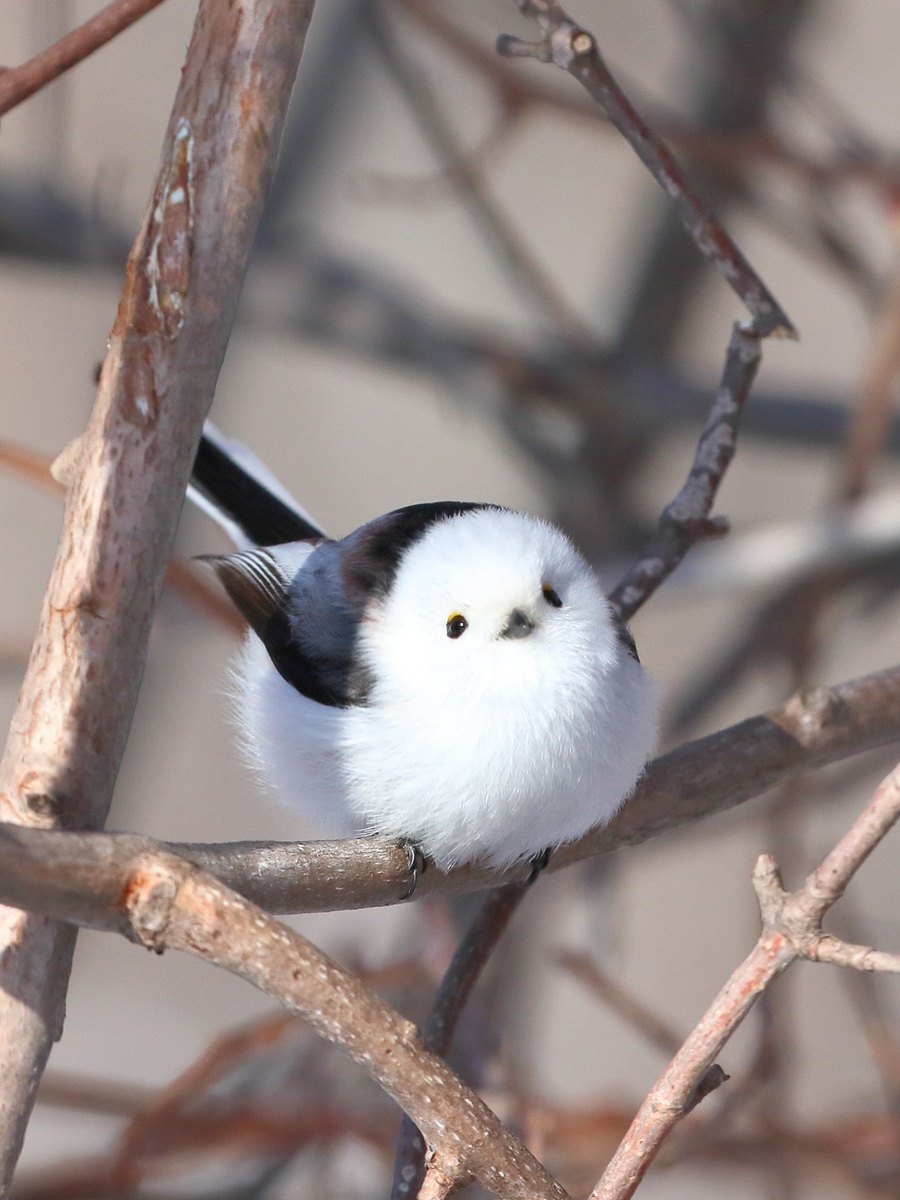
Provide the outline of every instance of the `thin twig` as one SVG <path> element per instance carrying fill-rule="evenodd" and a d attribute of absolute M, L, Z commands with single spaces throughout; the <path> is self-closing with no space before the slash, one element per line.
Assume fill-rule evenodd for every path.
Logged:
<path fill-rule="evenodd" d="M 696 1089 L 724 1045 L 771 982 L 798 958 L 836 962 L 866 970 L 877 968 L 872 956 L 859 957 L 856 947 L 842 946 L 822 933 L 821 922 L 828 909 L 839 899 L 854 874 L 900 817 L 900 766 L 881 783 L 865 810 L 821 864 L 795 893 L 785 893 L 773 858 L 762 854 L 754 871 L 754 882 L 764 926 L 757 945 L 725 985 L 642 1105 L 630 1129 L 591 1196 L 591 1200 L 629 1200 L 670 1131 L 683 1115 Z"/>
<path fill-rule="evenodd" d="M 830 156 L 815 157 L 795 146 L 790 145 L 770 129 L 747 132 L 724 131 L 679 120 L 675 114 L 650 106 L 649 124 L 694 162 L 728 179 L 749 166 L 778 167 L 819 193 L 824 187 L 863 181 L 878 189 L 889 202 L 897 192 L 898 166 L 872 145 L 862 146 L 857 138 L 852 155 L 839 143 Z M 474 37 L 448 17 L 446 10 L 427 0 L 394 0 L 439 42 L 492 85 L 504 110 L 519 115 L 531 108 L 543 108 L 593 124 L 600 130 L 613 128 L 606 113 L 594 105 L 515 70 L 501 61 Z"/>
<path fill-rule="evenodd" d="M 163 0 L 114 0 L 105 8 L 36 56 L 16 68 L 8 68 L 0 73 L 0 115 L 5 114 L 93 53 L 158 5 Z"/>
<path fill-rule="evenodd" d="M 443 1057 L 447 1055 L 456 1026 L 471 992 L 498 942 L 528 891 L 527 884 L 513 883 L 492 892 L 487 896 L 460 944 L 443 978 L 434 1003 L 422 1032 L 423 1045 L 430 1051 Z M 425 1141 L 413 1121 L 407 1115 L 403 1121 L 396 1154 L 392 1192 L 392 1200 L 421 1196 L 425 1171 Z M 429 1173 L 436 1169 L 433 1164 L 428 1164 Z"/>
<path fill-rule="evenodd" d="M 677 567 L 692 546 L 702 539 L 724 535 L 728 529 L 727 519 L 709 517 L 719 486 L 734 455 L 740 417 L 761 360 L 760 337 L 736 323 L 731 336 L 721 383 L 698 443 L 693 463 L 685 483 L 661 515 L 656 532 L 639 560 L 610 593 L 610 603 L 623 620 L 628 620 Z"/>
<path fill-rule="evenodd" d="M 551 61 L 577 79 L 604 110 L 672 201 L 697 248 L 715 265 L 752 314 L 754 330 L 762 337 L 771 335 L 796 336 L 792 323 L 717 219 L 691 190 L 682 170 L 663 140 L 646 124 L 617 83 L 602 58 L 593 35 L 575 23 L 555 0 L 514 0 L 523 15 L 536 21 L 545 35 L 541 42 L 534 44 L 503 35 L 496 47 L 502 55 Z"/>
<path fill-rule="evenodd" d="M 760 363 L 762 338 L 772 335 L 795 336 L 791 322 L 720 223 L 689 187 L 683 172 L 662 139 L 645 123 L 609 72 L 592 35 L 572 21 L 556 0 L 515 0 L 523 14 L 537 22 L 545 37 L 536 44 L 501 36 L 496 49 L 503 55 L 533 57 L 553 63 L 572 74 L 601 106 L 672 201 L 698 250 L 716 266 L 748 308 L 753 320 L 747 325 L 735 324 L 728 347 L 722 379 L 685 485 L 664 511 L 650 546 L 612 593 L 609 600 L 618 615 L 627 621 L 682 561 L 690 547 L 699 540 L 727 532 L 727 521 L 709 517 L 718 489 L 734 453 L 739 419 Z"/>

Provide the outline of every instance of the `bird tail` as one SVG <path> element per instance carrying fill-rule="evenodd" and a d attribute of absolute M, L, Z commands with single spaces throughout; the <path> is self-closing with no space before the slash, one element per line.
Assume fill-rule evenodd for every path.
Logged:
<path fill-rule="evenodd" d="M 323 539 L 326 535 L 264 464 L 242 443 L 225 437 L 211 422 L 206 421 L 194 464 L 187 496 L 223 528 L 239 548 L 245 549 L 255 546 L 270 546 L 299 541 Z"/>

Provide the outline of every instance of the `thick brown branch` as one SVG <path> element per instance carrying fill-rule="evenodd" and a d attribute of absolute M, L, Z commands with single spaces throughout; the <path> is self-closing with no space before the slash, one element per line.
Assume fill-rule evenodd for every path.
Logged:
<path fill-rule="evenodd" d="M 0 769 L 0 817 L 26 825 L 96 829 L 105 818 L 136 699 L 149 633 L 196 445 L 221 364 L 262 204 L 275 161 L 281 128 L 313 0 L 202 0 L 167 132 L 155 191 L 129 261 L 127 277 L 90 425 L 57 465 L 57 476 L 69 489 L 64 525 L 37 636 Z M 5 909 L 0 914 L 0 1192 L 9 1178 L 49 1045 L 60 1031 L 73 931 Z"/>
<path fill-rule="evenodd" d="M 549 872 L 581 859 L 634 844 L 749 800 L 801 771 L 839 761 L 867 749 L 900 740 L 900 667 L 829 688 L 816 688 L 800 694 L 775 710 L 678 748 L 651 763 L 630 801 L 610 824 L 561 849 L 550 859 Z M 392 841 L 372 838 L 354 842 L 282 843 L 172 847 L 273 912 L 348 908 L 395 903 L 406 888 L 407 854 Z M 422 896 L 483 889 L 499 882 L 525 878 L 528 868 L 518 868 L 501 877 L 469 866 L 447 874 L 432 868 L 421 877 L 417 893 Z"/>
<path fill-rule="evenodd" d="M 110 867 L 104 889 L 95 894 L 78 868 L 58 872 L 45 886 L 46 914 L 62 918 L 77 911 L 78 919 L 94 928 L 117 932 L 157 952 L 177 948 L 234 973 L 296 1012 L 327 1040 L 341 1047 L 413 1118 L 442 1162 L 453 1165 L 454 1183 L 474 1179 L 499 1196 L 524 1199 L 538 1195 L 553 1200 L 566 1198 L 561 1188 L 477 1096 L 466 1088 L 440 1058 L 425 1049 L 413 1026 L 356 977 L 343 969 L 300 935 L 177 856 L 161 852 L 135 855 L 128 863 Z M 27 838 L 33 831 L 6 831 Z"/>
<path fill-rule="evenodd" d="M 611 823 L 556 851 L 547 868 L 551 872 L 581 859 L 639 843 L 757 796 L 804 770 L 842 760 L 859 752 L 900 740 L 900 667 L 834 687 L 810 689 L 777 709 L 681 747 L 652 762 L 631 799 Z M 409 885 L 407 851 L 391 839 L 375 838 L 300 843 L 162 844 L 135 835 L 17 830 L 0 824 L 0 902 L 39 907 L 46 889 L 56 887 L 58 868 L 79 870 L 86 895 L 59 899 L 69 920 L 79 921 L 79 904 L 113 895 L 120 869 L 135 855 L 166 850 L 180 854 L 271 913 L 336 910 L 398 903 Z M 445 873 L 432 866 L 419 878 L 416 897 L 479 890 L 504 882 L 524 881 L 530 869 L 528 863 L 502 875 L 469 866 Z"/>
<path fill-rule="evenodd" d="M 16 68 L 7 69 L 0 74 L 0 116 L 9 111 L 89 56 L 162 2 L 162 0 L 114 0 L 101 11 L 33 58 Z"/>

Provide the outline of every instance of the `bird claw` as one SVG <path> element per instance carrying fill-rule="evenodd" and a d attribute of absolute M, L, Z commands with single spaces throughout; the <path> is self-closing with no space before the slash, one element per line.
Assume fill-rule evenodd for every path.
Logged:
<path fill-rule="evenodd" d="M 429 860 L 417 844 L 409 841 L 401 840 L 400 844 L 406 851 L 408 860 L 407 867 L 410 882 L 406 891 L 400 898 L 401 903 L 412 898 L 417 886 L 419 875 L 426 872 Z"/>
<path fill-rule="evenodd" d="M 531 857 L 530 861 L 531 865 L 531 871 L 525 882 L 525 886 L 529 887 L 534 884 L 541 873 L 545 870 L 549 863 L 553 851 L 552 847 L 548 847 Z"/>

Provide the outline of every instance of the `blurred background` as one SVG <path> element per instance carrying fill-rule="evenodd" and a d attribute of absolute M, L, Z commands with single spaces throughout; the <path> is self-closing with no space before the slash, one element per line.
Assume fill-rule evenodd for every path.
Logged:
<path fill-rule="evenodd" d="M 225 433 L 245 440 L 335 535 L 402 503 L 448 498 L 492 501 L 551 516 L 570 532 L 611 585 L 635 556 L 687 470 L 740 304 L 695 251 L 655 184 L 573 81 L 552 67 L 494 56 L 497 34 L 535 35 L 508 0 L 328 0 L 314 18 L 273 189 L 212 414 Z M 665 688 L 665 747 L 766 709 L 805 684 L 838 682 L 897 662 L 900 561 L 900 425 L 893 409 L 900 358 L 900 8 L 890 0 L 588 0 L 572 7 L 645 117 L 664 135 L 799 329 L 800 342 L 770 342 L 717 509 L 732 518 L 731 538 L 699 549 L 633 622 L 642 659 Z M 774 852 L 791 887 L 833 845 L 895 758 L 896 748 L 863 756 L 678 834 L 539 881 L 520 912 L 460 1030 L 453 1061 L 576 1195 L 588 1193 L 640 1100 L 755 938 L 759 924 L 749 876 L 758 853 Z M 158 958 L 112 937 L 86 933 L 79 940 L 64 1037 L 55 1050 L 20 1168 L 19 1196 L 386 1197 L 397 1114 L 357 1070 L 241 982 L 182 956 Z M 196 8 L 195 0 L 171 0 L 4 120 L 0 134 L 0 554 L 6 565 L 0 632 L 0 710 L 11 714 L 60 526 L 61 504 L 45 468 L 86 423 L 131 241 L 143 216 Z M 640 1193 L 649 1197 L 900 1196 L 900 995 L 896 982 L 801 964 L 779 982 L 720 1059 L 732 1080 L 683 1124 Z M 161 608 L 110 826 L 183 842 L 315 836 L 259 792 L 234 750 L 226 687 L 238 635 L 203 598 L 169 588 Z M 419 1019 L 467 914 L 423 902 L 390 910 L 296 917 L 293 924 Z M 888 840 L 854 883 L 831 925 L 852 939 L 899 951 L 898 845 Z M 18 64 L 97 11 L 97 2 L 5 0 L 0 7 L 2 62 Z M 178 556 L 222 550 L 224 539 L 204 516 L 185 510 Z"/>

